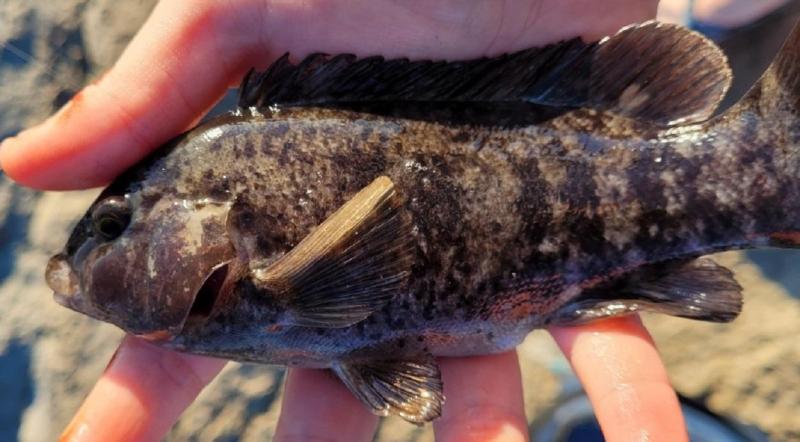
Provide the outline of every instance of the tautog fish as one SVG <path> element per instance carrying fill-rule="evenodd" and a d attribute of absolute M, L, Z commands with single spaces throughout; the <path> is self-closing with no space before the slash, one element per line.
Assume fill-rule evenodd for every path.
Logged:
<path fill-rule="evenodd" d="M 710 321 L 732 321 L 742 308 L 741 289 L 728 270 L 702 256 L 723 250 L 800 244 L 800 34 L 796 29 L 770 69 L 743 101 L 719 117 L 711 118 L 732 79 L 724 54 L 704 37 L 677 26 L 652 22 L 628 27 L 594 44 L 577 39 L 497 57 L 461 62 L 432 62 L 314 54 L 295 64 L 285 55 L 263 73 L 251 72 L 242 83 L 239 110 L 182 134 L 108 186 L 78 224 L 64 249 L 48 266 L 47 279 L 61 304 L 173 349 L 245 361 L 331 369 L 375 414 L 397 414 L 416 423 L 437 418 L 444 398 L 435 356 L 484 354 L 512 349 L 533 329 L 554 324 L 567 325 L 639 311 L 651 311 Z"/>

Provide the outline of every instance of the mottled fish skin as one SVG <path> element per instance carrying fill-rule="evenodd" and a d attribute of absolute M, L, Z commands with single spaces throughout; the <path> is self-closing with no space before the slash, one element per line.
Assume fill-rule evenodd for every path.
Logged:
<path fill-rule="evenodd" d="M 163 160 L 162 170 L 181 171 L 181 177 L 153 174 L 143 184 L 144 189 L 170 189 L 190 201 L 210 197 L 220 201 L 246 201 L 254 211 L 242 235 L 258 239 L 248 253 L 253 260 L 271 260 L 260 251 L 280 254 L 298 242 L 357 191 L 382 174 L 394 180 L 413 225 L 416 257 L 408 290 L 365 321 L 345 329 L 315 330 L 296 328 L 252 333 L 268 321 L 263 298 L 242 284 L 229 309 L 216 321 L 234 329 L 222 334 L 209 323 L 185 333 L 169 345 L 254 361 L 275 362 L 281 347 L 295 356 L 285 362 L 300 363 L 296 351 L 321 364 L 348 354 L 428 351 L 438 355 L 477 354 L 514 347 L 532 328 L 547 325 L 548 315 L 588 288 L 640 266 L 766 243 L 771 232 L 797 230 L 800 211 L 796 178 L 800 162 L 795 151 L 769 148 L 799 134 L 794 118 L 760 119 L 751 107 L 743 107 L 721 119 L 701 125 L 661 130 L 603 113 L 582 110 L 568 113 L 541 126 L 518 128 L 455 127 L 318 108 L 280 110 L 262 118 L 234 118 L 185 139 L 196 148 L 181 148 Z M 223 337 L 231 332 L 243 338 L 233 342 Z M 240 320 L 249 310 L 252 321 Z"/>
<path fill-rule="evenodd" d="M 60 303 L 172 349 L 239 360 L 331 369 L 376 415 L 396 414 L 418 424 L 438 417 L 444 400 L 440 373 L 434 357 L 485 354 L 514 348 L 533 328 L 577 323 L 644 310 L 712 321 L 730 321 L 741 311 L 741 289 L 729 271 L 702 257 L 718 251 L 769 246 L 800 247 L 800 28 L 796 29 L 764 77 L 739 104 L 715 119 L 707 119 L 729 86 L 730 72 L 722 53 L 705 38 L 677 26 L 647 23 L 626 28 L 598 44 L 573 40 L 496 58 L 454 63 L 312 55 L 294 66 L 286 55 L 265 72 L 246 76 L 238 112 L 206 123 L 178 137 L 112 183 L 76 227 L 63 253 L 52 258 L 45 274 Z"/>

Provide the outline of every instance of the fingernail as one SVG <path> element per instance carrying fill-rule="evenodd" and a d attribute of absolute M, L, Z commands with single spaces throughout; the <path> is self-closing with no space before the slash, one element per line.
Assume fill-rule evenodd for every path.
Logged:
<path fill-rule="evenodd" d="M 80 413 L 67 427 L 61 435 L 58 442 L 81 442 L 89 440 L 90 436 L 89 426 L 84 422 L 79 422 L 80 417 Z"/>

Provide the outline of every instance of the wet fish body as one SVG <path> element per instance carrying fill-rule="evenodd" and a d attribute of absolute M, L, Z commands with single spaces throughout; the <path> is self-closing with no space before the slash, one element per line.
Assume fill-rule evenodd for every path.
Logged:
<path fill-rule="evenodd" d="M 731 79 L 724 56 L 706 39 L 676 26 L 644 23 L 595 44 L 572 41 L 497 58 L 458 63 L 411 62 L 314 55 L 295 66 L 284 57 L 263 74 L 251 74 L 243 83 L 239 111 L 190 130 L 118 179 L 100 197 L 74 231 L 64 252 L 50 260 L 48 281 L 63 304 L 175 349 L 239 360 L 333 369 L 356 396 L 377 414 L 397 414 L 417 423 L 437 417 L 444 397 L 434 356 L 484 354 L 514 348 L 531 329 L 554 324 L 567 325 L 639 311 L 653 311 L 712 321 L 731 321 L 741 309 L 741 290 L 729 271 L 702 256 L 723 250 L 800 244 L 800 122 L 799 31 L 795 31 L 767 74 L 742 102 L 718 118 L 710 118 Z"/>

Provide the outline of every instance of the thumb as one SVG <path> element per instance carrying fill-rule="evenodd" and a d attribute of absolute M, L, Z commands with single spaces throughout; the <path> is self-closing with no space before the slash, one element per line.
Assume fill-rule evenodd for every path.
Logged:
<path fill-rule="evenodd" d="M 112 69 L 78 94 L 62 109 L 43 123 L 4 141 L 0 150 L 0 162 L 6 174 L 22 184 L 41 189 L 64 190 L 96 186 L 106 183 L 172 136 L 187 128 L 223 94 L 233 78 L 239 78 L 247 67 L 241 62 L 247 59 L 251 48 L 256 48 L 257 33 L 244 33 L 239 30 L 244 26 L 259 27 L 260 23 L 246 23 L 249 17 L 258 16 L 239 7 L 234 13 L 220 6 L 226 3 L 212 1 L 160 2 L 148 20 Z"/>

